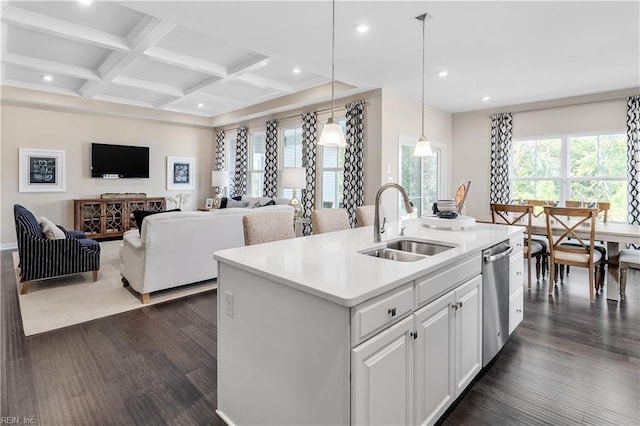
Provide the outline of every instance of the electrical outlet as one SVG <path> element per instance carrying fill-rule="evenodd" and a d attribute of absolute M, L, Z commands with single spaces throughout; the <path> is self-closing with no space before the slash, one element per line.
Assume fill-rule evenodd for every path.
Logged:
<path fill-rule="evenodd" d="M 225 314 L 231 318 L 234 318 L 234 294 L 231 292 L 226 291 L 228 292 L 225 292 Z"/>

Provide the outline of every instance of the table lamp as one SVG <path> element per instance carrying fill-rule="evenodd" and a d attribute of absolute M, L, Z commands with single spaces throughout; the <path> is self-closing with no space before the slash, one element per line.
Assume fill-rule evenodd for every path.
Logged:
<path fill-rule="evenodd" d="M 305 168 L 299 167 L 289 168 L 282 169 L 282 184 L 283 188 L 293 189 L 293 196 L 290 203 L 294 208 L 295 214 L 294 212 L 295 217 L 302 217 L 302 206 L 300 202 L 297 198 L 296 190 L 304 188 L 306 185 L 306 172 Z"/>
<path fill-rule="evenodd" d="M 221 200 L 224 195 L 224 188 L 228 186 L 229 182 L 229 172 L 221 170 L 212 170 L 211 186 L 215 188 L 214 201 L 213 208 L 219 209 L 221 204 Z"/>

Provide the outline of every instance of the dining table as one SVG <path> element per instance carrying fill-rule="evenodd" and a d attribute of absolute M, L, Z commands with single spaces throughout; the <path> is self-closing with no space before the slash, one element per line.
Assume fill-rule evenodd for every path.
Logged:
<path fill-rule="evenodd" d="M 595 228 L 595 241 L 599 241 L 606 242 L 608 262 L 607 262 L 608 268 L 605 285 L 607 300 L 618 301 L 625 298 L 625 294 L 620 294 L 619 271 L 619 251 L 624 248 L 628 244 L 634 244 L 640 247 L 640 225 L 615 222 L 605 222 L 597 221 Z M 532 234 L 547 235 L 546 217 L 543 215 L 532 220 L 532 225 L 531 230 Z M 573 231 L 581 238 L 590 238 L 590 225 L 579 225 Z M 552 235 L 560 235 L 567 230 L 552 220 L 551 227 Z M 571 224 L 572 220 L 568 220 L 564 223 Z"/>

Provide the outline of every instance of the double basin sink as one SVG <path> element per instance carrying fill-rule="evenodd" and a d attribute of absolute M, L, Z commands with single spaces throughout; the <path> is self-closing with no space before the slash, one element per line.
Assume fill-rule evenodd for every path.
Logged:
<path fill-rule="evenodd" d="M 428 256 L 432 256 L 454 248 L 454 246 L 431 242 L 414 240 L 415 239 L 402 239 L 387 243 L 386 248 L 382 248 L 364 252 L 362 254 L 385 259 L 404 262 L 411 262 L 421 260 Z"/>

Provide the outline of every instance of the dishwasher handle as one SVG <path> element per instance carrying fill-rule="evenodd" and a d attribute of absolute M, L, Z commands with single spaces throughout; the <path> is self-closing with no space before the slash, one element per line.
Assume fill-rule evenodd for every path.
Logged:
<path fill-rule="evenodd" d="M 509 255 L 513 252 L 513 247 L 509 246 L 508 247 L 508 248 L 504 251 L 494 255 L 485 255 L 484 258 L 485 263 L 491 263 L 503 258 Z"/>

